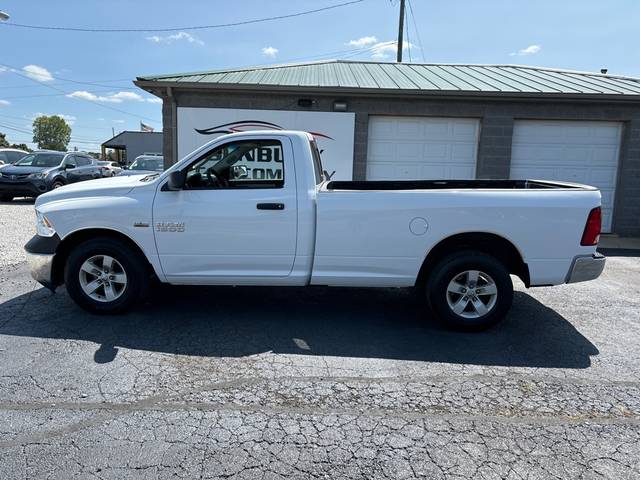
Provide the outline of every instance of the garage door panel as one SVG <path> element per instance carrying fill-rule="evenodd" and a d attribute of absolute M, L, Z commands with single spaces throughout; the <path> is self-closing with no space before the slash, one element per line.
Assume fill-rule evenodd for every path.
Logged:
<path fill-rule="evenodd" d="M 369 144 L 369 157 L 381 160 L 394 156 L 396 148 L 395 144 L 384 142 L 374 142 Z"/>
<path fill-rule="evenodd" d="M 397 127 L 397 136 L 394 138 L 407 139 L 412 140 L 423 136 L 422 127 L 419 122 L 411 121 L 400 121 L 396 123 Z"/>
<path fill-rule="evenodd" d="M 621 124 L 617 122 L 559 121 L 516 121 L 514 127 L 511 169 L 511 178 L 531 178 L 582 183 L 596 186 L 601 190 L 603 214 L 603 232 L 611 231 L 611 225 L 617 177 L 617 167 L 621 134 Z"/>
<path fill-rule="evenodd" d="M 603 189 L 608 187 L 612 189 L 615 188 L 616 180 L 616 172 L 610 169 L 602 168 L 594 168 L 590 170 L 590 180 L 595 183 Z"/>
<path fill-rule="evenodd" d="M 609 165 L 614 162 L 617 162 L 618 154 L 618 147 L 600 147 L 598 148 L 594 148 L 592 158 L 594 163 Z"/>
<path fill-rule="evenodd" d="M 430 161 L 434 161 L 443 162 L 447 159 L 449 152 L 448 145 L 444 143 L 438 142 L 431 142 L 427 144 L 421 144 L 422 157 L 419 160 L 422 164 L 425 160 Z"/>
<path fill-rule="evenodd" d="M 382 118 L 380 121 L 373 124 L 370 121 L 369 129 L 369 133 L 370 137 L 374 137 L 379 140 L 391 139 L 396 138 L 397 133 L 396 130 L 395 125 L 392 121 Z"/>
<path fill-rule="evenodd" d="M 447 121 L 442 121 L 434 120 L 428 123 L 424 123 L 424 118 L 419 120 L 423 126 L 423 130 L 424 134 L 422 138 L 424 140 L 428 139 L 435 140 L 439 140 L 448 139 L 449 135 L 449 125 Z"/>
<path fill-rule="evenodd" d="M 479 129 L 479 121 L 475 119 L 454 118 L 408 117 L 369 116 L 369 137 L 367 167 L 367 179 L 375 180 L 390 179 L 445 179 L 449 178 L 466 179 L 475 178 L 477 148 Z"/>
<path fill-rule="evenodd" d="M 452 152 L 451 153 L 451 158 L 453 162 L 461 162 L 467 164 L 469 158 L 474 158 L 475 156 L 476 148 L 474 144 L 458 144 L 460 143 L 451 145 Z"/>

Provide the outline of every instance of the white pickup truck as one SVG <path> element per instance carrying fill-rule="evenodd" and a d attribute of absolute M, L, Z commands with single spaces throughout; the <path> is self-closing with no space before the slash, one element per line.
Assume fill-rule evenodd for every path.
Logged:
<path fill-rule="evenodd" d="M 510 274 L 517 275 L 527 287 L 556 285 L 595 279 L 604 270 L 605 258 L 595 252 L 600 232 L 600 192 L 595 188 L 581 185 L 528 180 L 331 181 L 322 169 L 320 154 L 311 134 L 293 131 L 262 131 L 223 135 L 195 151 L 165 172 L 143 176 L 115 177 L 66 186 L 41 196 L 36 200 L 37 234 L 25 247 L 34 279 L 52 290 L 64 283 L 70 296 L 83 308 L 93 313 L 119 313 L 134 305 L 154 279 L 171 284 L 396 287 L 416 287 L 423 290 L 431 311 L 452 326 L 474 330 L 484 329 L 503 318 L 512 304 L 513 288 Z"/>

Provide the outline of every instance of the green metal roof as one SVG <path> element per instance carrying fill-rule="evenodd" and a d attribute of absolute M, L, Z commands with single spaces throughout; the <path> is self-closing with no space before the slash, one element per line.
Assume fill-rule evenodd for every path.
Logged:
<path fill-rule="evenodd" d="M 410 92 L 534 95 L 583 95 L 594 96 L 607 95 L 640 97 L 640 79 L 602 74 L 517 65 L 425 64 L 331 60 L 313 63 L 304 63 L 155 76 L 138 77 L 136 83 L 143 87 L 158 85 L 229 88 L 326 89 L 334 91 L 375 90 Z"/>

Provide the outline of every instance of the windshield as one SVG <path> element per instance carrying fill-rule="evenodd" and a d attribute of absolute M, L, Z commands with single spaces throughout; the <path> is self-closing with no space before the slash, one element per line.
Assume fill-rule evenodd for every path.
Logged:
<path fill-rule="evenodd" d="M 33 153 L 25 156 L 14 164 L 18 166 L 48 167 L 53 167 L 58 166 L 61 162 L 65 154 L 55 153 Z"/>
<path fill-rule="evenodd" d="M 138 158 L 133 162 L 129 168 L 131 170 L 141 170 L 154 171 L 163 172 L 163 160 L 162 156 L 157 158 Z"/>

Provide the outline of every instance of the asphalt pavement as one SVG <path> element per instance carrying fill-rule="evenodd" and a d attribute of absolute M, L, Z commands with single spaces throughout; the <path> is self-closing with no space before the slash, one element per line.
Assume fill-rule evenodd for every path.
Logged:
<path fill-rule="evenodd" d="M 149 300 L 127 315 L 96 317 L 79 310 L 61 287 L 54 295 L 31 280 L 21 250 L 34 231 L 33 202 L 19 201 L 0 206 L 0 479 L 259 478 L 602 479 L 640 479 L 640 258 L 631 250 L 612 250 L 603 276 L 594 282 L 528 290 L 518 283 L 513 307 L 505 322 L 485 333 L 465 334 L 445 330 L 425 312 L 418 292 L 394 289 L 226 287 L 157 287 Z"/>

